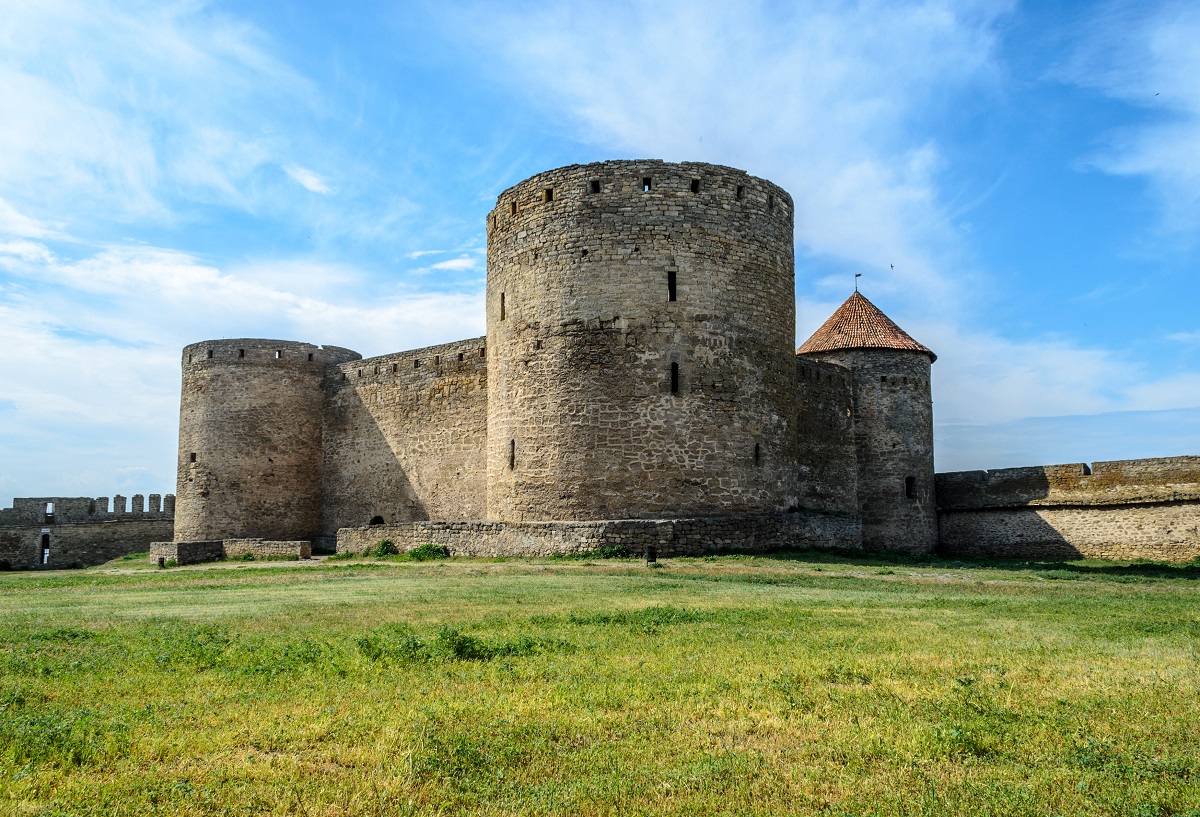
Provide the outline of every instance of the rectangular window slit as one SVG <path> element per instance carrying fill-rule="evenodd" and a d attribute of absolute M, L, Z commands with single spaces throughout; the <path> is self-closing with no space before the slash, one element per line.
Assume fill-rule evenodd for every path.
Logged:
<path fill-rule="evenodd" d="M 652 188 L 652 177 L 642 177 L 642 192 L 650 192 Z"/>
<path fill-rule="evenodd" d="M 700 179 L 693 179 L 691 182 L 691 193 L 695 194 L 700 192 Z"/>
<path fill-rule="evenodd" d="M 457 359 L 460 363 L 464 360 L 464 353 L 458 353 L 457 355 Z"/>
<path fill-rule="evenodd" d="M 905 483 L 905 496 L 910 499 L 915 498 L 915 478 L 910 476 L 905 478 L 904 485 Z"/>
<path fill-rule="evenodd" d="M 553 188 L 546 188 L 544 191 L 544 201 L 548 203 L 553 201 Z"/>
<path fill-rule="evenodd" d="M 238 358 L 240 359 L 245 357 L 245 350 L 243 349 L 239 349 L 238 352 Z"/>
<path fill-rule="evenodd" d="M 505 293 L 502 292 L 500 295 L 500 320 L 506 320 L 506 300 Z"/>
<path fill-rule="evenodd" d="M 207 350 L 207 358 L 212 360 L 213 356 L 213 350 L 209 349 L 211 350 Z"/>
<path fill-rule="evenodd" d="M 312 362 L 314 360 L 314 356 L 313 353 L 308 353 L 307 358 L 308 362 Z"/>
<path fill-rule="evenodd" d="M 275 353 L 275 359 L 282 359 L 282 351 L 280 350 L 276 350 Z"/>
<path fill-rule="evenodd" d="M 600 193 L 600 180 L 591 180 L 589 183 L 589 193 L 594 194 Z"/>
<path fill-rule="evenodd" d="M 672 269 L 667 271 L 668 302 L 673 302 L 677 300 L 677 271 Z"/>
<path fill-rule="evenodd" d="M 413 362 L 413 368 L 415 369 L 420 367 L 420 360 L 418 359 L 414 359 Z"/>
<path fill-rule="evenodd" d="M 196 453 L 192 452 L 194 453 L 190 453 L 190 460 L 188 460 L 192 463 L 194 463 L 197 461 L 197 457 Z"/>
<path fill-rule="evenodd" d="M 671 393 L 676 395 L 679 391 L 679 363 L 675 362 L 671 362 Z"/>
<path fill-rule="evenodd" d="M 508 467 L 510 471 L 515 470 L 515 439 L 511 439 L 509 444 L 508 463 Z"/>
<path fill-rule="evenodd" d="M 479 357 L 482 358 L 486 358 L 486 347 L 481 347 L 479 350 Z"/>
<path fill-rule="evenodd" d="M 744 198 L 745 189 L 743 185 L 738 185 L 736 188 L 736 200 L 743 200 Z"/>
<path fill-rule="evenodd" d="M 512 216 L 517 216 L 517 204 L 514 200 L 510 205 L 510 212 Z"/>
<path fill-rule="evenodd" d="M 754 449 L 754 462 L 755 466 L 759 466 L 761 463 L 761 448 L 759 443 L 756 443 Z"/>

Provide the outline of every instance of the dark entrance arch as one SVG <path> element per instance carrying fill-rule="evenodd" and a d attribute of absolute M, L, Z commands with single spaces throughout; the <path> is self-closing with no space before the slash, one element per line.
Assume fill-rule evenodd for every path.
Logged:
<path fill-rule="evenodd" d="M 369 525 L 373 526 L 385 524 L 384 520 L 382 516 L 374 516 L 370 521 Z"/>

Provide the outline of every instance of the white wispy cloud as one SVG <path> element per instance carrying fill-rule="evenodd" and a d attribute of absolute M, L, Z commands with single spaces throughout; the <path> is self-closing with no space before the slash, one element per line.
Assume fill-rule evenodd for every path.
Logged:
<path fill-rule="evenodd" d="M 435 263 L 430 268 L 434 270 L 461 271 L 476 269 L 480 267 L 480 259 L 467 256 L 459 256 L 461 257 Z"/>
<path fill-rule="evenodd" d="M 319 174 L 309 169 L 292 164 L 282 166 L 288 176 L 310 192 L 326 195 L 331 195 L 334 191 Z"/>
<path fill-rule="evenodd" d="M 1082 29 L 1075 52 L 1052 74 L 1061 80 L 1093 89 L 1142 110 L 1141 122 L 1105 134 L 1105 146 L 1086 158 L 1093 167 L 1108 173 L 1146 178 L 1153 186 L 1163 204 L 1164 226 L 1173 231 L 1191 231 L 1200 227 L 1200 85 L 1195 79 L 1200 75 L 1200 6 L 1189 2 L 1141 3 L 1120 2 L 1108 4 Z"/>

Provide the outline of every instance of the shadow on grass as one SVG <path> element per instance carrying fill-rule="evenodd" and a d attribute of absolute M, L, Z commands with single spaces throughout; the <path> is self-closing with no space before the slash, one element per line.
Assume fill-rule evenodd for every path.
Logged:
<path fill-rule="evenodd" d="M 1128 563 L 1113 562 L 1108 563 L 1097 560 L 1080 561 L 1013 559 L 990 557 L 952 557 L 934 553 L 917 554 L 900 551 L 884 551 L 872 552 L 832 549 L 808 549 L 804 550 L 784 550 L 759 555 L 758 558 L 769 560 L 852 566 L 903 567 L 918 567 L 952 569 L 991 569 L 1011 571 L 1030 571 L 1048 578 L 1074 578 L 1093 577 L 1200 580 L 1200 558 L 1186 563 L 1170 563 L 1143 561 Z"/>

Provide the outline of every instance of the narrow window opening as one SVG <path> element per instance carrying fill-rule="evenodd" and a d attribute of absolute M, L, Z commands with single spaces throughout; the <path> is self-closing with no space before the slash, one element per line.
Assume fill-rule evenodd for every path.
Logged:
<path fill-rule="evenodd" d="M 481 358 L 485 358 L 486 356 L 486 347 L 481 347 L 479 350 L 479 357 Z"/>
<path fill-rule="evenodd" d="M 909 499 L 915 498 L 915 477 L 909 476 L 904 479 L 905 497 Z"/>
<path fill-rule="evenodd" d="M 515 470 L 515 439 L 511 439 L 509 444 L 508 463 L 508 468 L 510 471 Z"/>
<path fill-rule="evenodd" d="M 650 192 L 652 188 L 652 177 L 642 177 L 642 192 Z"/>
<path fill-rule="evenodd" d="M 194 464 L 197 460 L 197 455 L 195 452 L 191 452 L 189 456 L 189 462 Z"/>
<path fill-rule="evenodd" d="M 600 180 L 591 180 L 589 183 L 589 194 L 596 194 L 600 193 Z"/>
<path fill-rule="evenodd" d="M 394 363 L 392 364 L 391 365 L 391 371 L 393 374 L 397 373 L 398 369 L 398 364 Z"/>
<path fill-rule="evenodd" d="M 464 360 L 464 353 L 458 353 L 457 355 L 457 359 L 460 363 Z"/>
<path fill-rule="evenodd" d="M 745 192 L 745 187 L 742 185 L 738 185 L 736 188 L 736 200 L 743 200 Z"/>
<path fill-rule="evenodd" d="M 754 449 L 754 465 L 757 466 L 761 465 L 761 447 L 759 443 L 756 443 Z"/>
<path fill-rule="evenodd" d="M 679 391 L 679 364 L 676 362 L 671 362 L 671 393 L 676 395 Z"/>
<path fill-rule="evenodd" d="M 239 349 L 238 354 L 238 358 L 240 359 L 245 357 L 245 350 L 243 349 Z"/>
<path fill-rule="evenodd" d="M 276 350 L 275 353 L 275 359 L 282 359 L 282 351 L 280 350 Z"/>
<path fill-rule="evenodd" d="M 585 257 L 589 254 L 589 250 L 584 248 L 581 252 L 581 256 Z"/>
<path fill-rule="evenodd" d="M 207 358 L 212 360 L 213 356 L 213 350 L 209 349 L 211 350 L 207 350 Z"/>
<path fill-rule="evenodd" d="M 95 514 L 96 510 L 96 504 L 95 500 L 90 500 L 89 503 L 88 514 L 91 515 Z"/>
<path fill-rule="evenodd" d="M 378 365 L 374 365 L 374 374 L 377 375 L 379 374 L 380 370 Z"/>
<path fill-rule="evenodd" d="M 414 359 L 413 362 L 413 368 L 416 369 L 420 367 L 420 360 L 418 359 Z"/>
<path fill-rule="evenodd" d="M 188 357 L 188 362 L 189 364 L 192 363 L 193 358 L 192 354 L 189 354 Z"/>
<path fill-rule="evenodd" d="M 542 340 L 538 339 L 539 340 L 535 340 L 534 345 L 535 350 L 540 350 L 542 347 Z"/>
<path fill-rule="evenodd" d="M 50 558 L 50 538 L 49 534 L 43 534 L 41 538 L 41 547 L 42 551 L 41 556 L 41 565 L 48 565 Z"/>
<path fill-rule="evenodd" d="M 45 513 L 47 517 L 52 517 L 54 514 L 54 502 L 47 502 L 45 508 Z"/>
<path fill-rule="evenodd" d="M 544 201 L 548 203 L 553 201 L 553 188 L 546 188 L 544 191 Z"/>
<path fill-rule="evenodd" d="M 677 271 L 672 269 L 667 272 L 668 301 L 673 302 L 677 300 Z"/>
<path fill-rule="evenodd" d="M 500 320 L 506 320 L 506 300 L 505 293 L 502 292 L 500 296 Z"/>
<path fill-rule="evenodd" d="M 700 179 L 693 179 L 691 182 L 691 193 L 696 194 L 700 192 Z"/>
<path fill-rule="evenodd" d="M 886 384 L 887 382 L 887 376 L 881 376 L 880 380 L 881 384 Z"/>
<path fill-rule="evenodd" d="M 517 216 L 517 204 L 514 200 L 510 206 L 510 212 L 512 216 Z"/>
<path fill-rule="evenodd" d="M 363 370 L 358 368 L 357 372 L 357 376 L 358 378 L 362 378 L 363 374 Z"/>
<path fill-rule="evenodd" d="M 768 195 L 768 211 L 771 212 L 774 210 L 775 203 L 775 199 L 773 195 Z"/>
<path fill-rule="evenodd" d="M 382 516 L 375 516 L 370 519 L 369 526 L 376 526 L 385 524 L 384 520 Z"/>
<path fill-rule="evenodd" d="M 440 365 L 441 363 L 441 357 L 440 355 L 436 355 L 434 359 L 435 366 L 436 365 Z"/>
<path fill-rule="evenodd" d="M 344 382 L 348 380 L 348 376 L 347 373 L 343 372 L 342 375 L 342 381 Z"/>
<path fill-rule="evenodd" d="M 312 362 L 314 359 L 313 353 L 308 353 L 307 358 L 308 362 Z"/>

